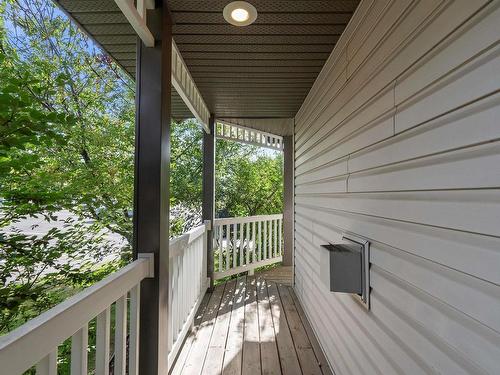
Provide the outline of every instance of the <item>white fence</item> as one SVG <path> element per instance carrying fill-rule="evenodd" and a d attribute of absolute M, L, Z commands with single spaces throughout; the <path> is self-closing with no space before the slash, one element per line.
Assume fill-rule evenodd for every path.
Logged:
<path fill-rule="evenodd" d="M 21 374 L 36 364 L 36 375 L 57 375 L 58 346 L 67 339 L 71 337 L 71 375 L 87 374 L 88 323 L 96 317 L 96 374 L 108 374 L 110 356 L 110 315 L 113 304 L 115 312 L 114 332 L 114 366 L 115 374 L 125 374 L 127 358 L 127 335 L 129 344 L 128 362 L 130 375 L 137 375 L 140 292 L 140 283 L 144 278 L 153 276 L 154 269 L 151 257 L 139 259 L 32 320 L 7 335 L 0 338 L 0 353 L 1 373 L 12 375 Z M 129 330 L 127 330 L 127 307 L 131 308 Z M 128 296 L 131 302 L 128 306 Z"/>
<path fill-rule="evenodd" d="M 283 248 L 282 241 L 282 214 L 270 215 L 230 218 L 215 219 L 213 228 L 214 244 L 214 280 L 242 272 L 248 271 L 252 272 L 255 268 L 281 261 Z"/>
<path fill-rule="evenodd" d="M 18 375 L 36 365 L 36 375 L 57 375 L 58 346 L 71 337 L 71 375 L 86 375 L 88 371 L 88 324 L 95 319 L 96 328 L 95 375 L 108 375 L 111 355 L 110 334 L 114 331 L 113 348 L 114 374 L 138 375 L 140 286 L 141 281 L 145 278 L 154 276 L 153 256 L 149 254 L 140 254 L 140 258 L 99 282 L 30 321 L 7 335 L 0 337 L 0 374 Z M 171 365 L 190 327 L 208 284 L 206 269 L 206 255 L 207 227 L 203 225 L 183 235 L 170 241 L 169 300 L 170 313 L 168 317 L 169 331 L 169 365 Z M 115 320 L 110 318 L 113 309 Z"/>
<path fill-rule="evenodd" d="M 175 358 L 191 326 L 197 310 L 202 300 L 208 286 L 206 246 L 207 242 L 207 224 L 198 227 L 170 241 L 170 259 L 169 282 L 170 283 L 169 300 L 170 311 L 169 318 L 169 354 L 168 362 L 170 366 Z"/>

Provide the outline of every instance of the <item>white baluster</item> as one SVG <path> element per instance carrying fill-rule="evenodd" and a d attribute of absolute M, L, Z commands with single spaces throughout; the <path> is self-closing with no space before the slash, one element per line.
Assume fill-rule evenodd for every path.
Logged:
<path fill-rule="evenodd" d="M 231 235 L 231 227 L 230 225 L 226 225 L 226 242 L 225 246 L 226 252 L 226 265 L 225 270 L 229 270 L 230 268 L 230 246 L 229 246 Z"/>
<path fill-rule="evenodd" d="M 180 262 L 179 269 L 181 285 L 180 287 L 179 304 L 179 313 L 178 326 L 176 332 L 176 340 L 178 337 L 178 332 L 180 331 L 185 314 L 186 296 L 186 280 L 185 276 L 186 272 L 187 248 L 184 248 L 180 257 Z"/>
<path fill-rule="evenodd" d="M 176 259 L 176 276 L 177 282 L 176 295 L 176 299 L 175 304 L 176 310 L 174 322 L 174 333 L 173 331 L 174 338 L 174 342 L 177 340 L 179 328 L 179 324 L 182 312 L 182 296 L 183 292 L 182 263 L 183 253 L 182 251 Z"/>
<path fill-rule="evenodd" d="M 242 266 L 244 263 L 243 253 L 244 237 L 244 225 L 242 222 L 239 226 L 240 233 L 239 254 L 239 266 Z"/>
<path fill-rule="evenodd" d="M 283 252 L 282 245 L 283 247 L 282 240 L 282 219 L 281 217 L 278 221 L 279 223 L 279 227 L 278 232 L 279 238 L 278 243 L 279 241 L 279 255 L 282 256 Z"/>
<path fill-rule="evenodd" d="M 263 221 L 263 234 L 264 240 L 262 252 L 263 259 L 267 259 L 267 227 L 268 227 L 267 223 L 268 223 L 267 221 Z"/>
<path fill-rule="evenodd" d="M 248 221 L 246 224 L 246 234 L 245 238 L 246 248 L 246 265 L 249 265 L 250 261 L 249 255 L 250 251 L 250 224 Z"/>
<path fill-rule="evenodd" d="M 139 339 L 140 317 L 140 284 L 132 288 L 130 292 L 130 327 L 129 350 L 129 375 L 138 375 L 139 351 Z"/>
<path fill-rule="evenodd" d="M 57 375 L 57 356 L 58 352 L 57 348 L 50 353 L 41 360 L 36 366 L 36 375 Z"/>
<path fill-rule="evenodd" d="M 116 301 L 115 308 L 115 342 L 114 349 L 115 347 L 114 360 L 114 375 L 126 375 L 126 347 L 127 325 L 127 301 L 126 294 Z"/>
<path fill-rule="evenodd" d="M 223 271 L 223 267 L 222 248 L 222 243 L 223 239 L 222 230 L 223 228 L 220 226 L 218 226 L 214 228 L 216 228 L 216 232 L 218 236 L 218 245 L 219 243 L 218 250 L 218 256 L 219 262 L 218 267 L 218 271 L 221 272 Z"/>
<path fill-rule="evenodd" d="M 71 343 L 71 375 L 87 375 L 87 359 L 88 337 L 88 325 L 86 324 L 72 336 Z"/>
<path fill-rule="evenodd" d="M 172 342 L 175 342 L 176 334 L 175 335 L 177 325 L 178 309 L 179 279 L 178 274 L 179 270 L 178 264 L 179 260 L 178 256 L 177 256 L 171 260 L 174 264 L 173 273 L 173 281 L 172 302 L 172 306 L 171 310 L 172 318 Z"/>
<path fill-rule="evenodd" d="M 273 226 L 274 224 L 273 233 L 274 240 L 273 251 L 273 255 L 274 257 L 278 256 L 278 251 L 277 240 L 278 236 L 277 227 L 277 220 L 273 220 Z"/>
<path fill-rule="evenodd" d="M 196 288 L 197 270 L 195 265 L 194 254 L 196 250 L 198 243 L 198 239 L 190 245 L 189 249 L 189 253 L 188 270 L 191 270 L 186 274 L 191 274 L 190 279 L 188 290 L 187 307 L 187 313 L 189 313 L 193 299 L 194 294 L 193 293 Z"/>
<path fill-rule="evenodd" d="M 168 297 L 169 301 L 170 313 L 167 318 L 168 330 L 167 329 L 168 339 L 168 351 L 170 352 L 172 348 L 173 344 L 173 305 L 174 301 L 173 297 L 175 289 L 174 284 L 174 265 L 175 259 L 170 259 L 169 266 L 169 287 L 170 289 Z"/>
<path fill-rule="evenodd" d="M 236 268 L 237 266 L 237 245 L 236 247 L 237 239 L 237 223 L 233 224 L 233 244 L 232 248 L 233 258 L 233 268 Z"/>
<path fill-rule="evenodd" d="M 256 228 L 256 223 L 254 220 L 252 223 L 252 262 L 255 263 L 256 261 L 256 232 L 255 234 Z"/>
<path fill-rule="evenodd" d="M 95 365 L 96 371 L 96 375 L 109 375 L 110 339 L 110 309 L 109 307 L 97 316 L 96 339 L 96 361 Z"/>
<path fill-rule="evenodd" d="M 268 236 L 269 236 L 268 241 L 268 259 L 272 258 L 273 257 L 272 252 L 272 220 L 271 220 L 269 221 L 268 222 L 269 227 Z"/>
<path fill-rule="evenodd" d="M 259 220 L 258 223 L 258 261 L 261 261 L 262 259 L 262 221 Z"/>

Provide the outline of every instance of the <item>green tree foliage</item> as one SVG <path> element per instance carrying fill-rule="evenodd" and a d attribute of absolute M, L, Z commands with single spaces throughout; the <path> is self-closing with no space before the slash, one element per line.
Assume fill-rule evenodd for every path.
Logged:
<path fill-rule="evenodd" d="M 114 250 L 126 255 L 130 253 L 133 176 L 134 118 L 134 94 L 132 80 L 103 54 L 50 2 L 41 0 L 17 1 L 1 2 L 0 53 L 0 213 L 0 330 L 8 330 L 58 302 L 65 296 L 102 277 L 116 267 L 117 263 L 108 263 L 102 267 L 95 267 L 111 249 L 106 233 L 116 233 L 126 239 L 123 248 Z M 42 235 L 29 235 L 11 230 L 16 222 L 36 215 L 44 217 L 46 222 L 55 222 L 62 210 L 71 211 L 72 219 Z"/>
<path fill-rule="evenodd" d="M 70 209 L 82 218 L 95 220 L 104 227 L 129 239 L 131 235 L 131 219 L 132 195 L 134 131 L 134 94 L 131 79 L 120 71 L 108 58 L 95 49 L 83 34 L 48 1 L 35 0 L 31 1 L 15 1 L 3 11 L 10 28 L 2 43 L 2 59 L 7 66 L 2 70 L 9 79 L 0 83 L 4 102 L 0 119 L 13 119 L 2 126 L 2 135 L 11 129 L 10 138 L 3 138 L 1 143 L 7 147 L 0 186 L 9 195 L 4 197 L 3 209 L 14 215 L 27 215 L 44 211 L 54 212 L 63 209 Z"/>
<path fill-rule="evenodd" d="M 129 258 L 132 238 L 132 226 L 134 159 L 134 85 L 132 79 L 104 54 L 57 9 L 52 2 L 43 0 L 9 0 L 0 2 L 0 281 L 0 332 L 5 332 L 57 303 L 70 294 L 98 280 L 119 266 L 120 262 L 112 262 L 96 268 L 111 253 L 121 253 L 123 262 Z M 251 146 L 219 140 L 216 146 L 216 210 L 219 217 L 240 216 L 282 212 L 282 155 Z M 171 233 L 177 235 L 201 221 L 202 187 L 202 129 L 195 120 L 172 123 L 171 207 L 182 207 L 187 214 L 171 223 Z M 33 235 L 11 230 L 16 223 L 30 217 L 43 217 L 48 224 L 58 221 L 58 212 L 70 211 L 71 216 L 62 227 L 53 228 L 43 235 Z M 124 237 L 123 246 L 108 242 L 110 233 Z"/>
<path fill-rule="evenodd" d="M 217 140 L 216 178 L 216 209 L 219 217 L 231 217 L 260 215 L 281 213 L 283 209 L 283 158 L 281 152 L 271 151 L 257 147 L 224 140 Z"/>
<path fill-rule="evenodd" d="M 271 151 L 254 146 L 223 140 L 216 140 L 216 217 L 225 217 L 248 216 L 281 213 L 283 208 L 283 158 L 281 152 Z M 172 141 L 171 184 L 171 206 L 182 205 L 188 208 L 189 213 L 197 217 L 200 223 L 202 199 L 202 173 L 203 169 L 202 150 L 202 131 L 197 121 L 172 122 Z M 174 234 L 179 234 L 186 230 L 185 222 L 187 218 L 181 217 L 172 222 L 172 230 Z"/>
<path fill-rule="evenodd" d="M 106 263 L 98 269 L 92 266 L 97 262 L 102 262 L 111 249 L 102 235 L 90 228 L 85 232 L 74 228 L 72 223 L 68 221 L 63 229 L 53 228 L 42 236 L 27 235 L 19 232 L 6 236 L 0 235 L 0 258 L 2 262 L 0 269 L 0 275 L 2 286 L 0 290 L 0 333 L 8 331 L 14 328 L 60 302 L 74 291 L 93 283 L 117 268 L 114 263 Z"/>

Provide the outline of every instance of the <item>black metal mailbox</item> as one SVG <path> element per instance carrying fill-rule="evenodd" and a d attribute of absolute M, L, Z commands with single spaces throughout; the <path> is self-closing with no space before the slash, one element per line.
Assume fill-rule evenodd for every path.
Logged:
<path fill-rule="evenodd" d="M 363 247 L 358 244 L 330 244 L 321 246 L 326 250 L 322 252 L 320 276 L 327 287 L 333 292 L 337 292 L 352 293 L 361 295 L 363 291 L 363 270 L 362 255 Z"/>
<path fill-rule="evenodd" d="M 342 233 L 342 243 L 329 244 L 321 246 L 320 257 L 320 278 L 327 288 L 332 292 L 336 292 L 349 293 L 368 310 L 370 310 L 370 243 L 367 239 L 352 233 Z"/>

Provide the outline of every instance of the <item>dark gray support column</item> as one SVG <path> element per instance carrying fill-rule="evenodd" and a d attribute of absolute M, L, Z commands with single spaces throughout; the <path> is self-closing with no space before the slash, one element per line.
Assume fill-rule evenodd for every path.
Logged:
<path fill-rule="evenodd" d="M 170 152 L 171 86 L 171 22 L 169 13 L 164 5 L 163 12 L 161 8 L 148 12 L 148 26 L 157 41 L 155 48 L 146 48 L 139 39 L 137 45 L 136 106 L 136 146 L 135 169 L 134 214 L 134 259 L 141 253 L 154 253 L 154 278 L 144 280 L 141 285 L 139 374 L 144 375 L 167 375 L 168 371 L 167 357 L 168 351 L 168 280 L 169 258 L 169 174 Z"/>
<path fill-rule="evenodd" d="M 288 266 L 292 266 L 294 261 L 294 180 L 294 151 L 293 136 L 289 135 L 290 136 L 284 136 L 284 197 L 283 223 L 284 246 L 283 261 L 283 265 Z"/>
<path fill-rule="evenodd" d="M 210 220 L 212 228 L 215 215 L 215 121 L 214 114 L 210 116 L 209 124 L 210 134 L 203 132 L 203 194 L 202 217 L 203 220 Z M 210 277 L 210 289 L 212 289 L 214 284 L 213 275 L 214 269 L 212 229 L 207 234 L 207 276 Z"/>

